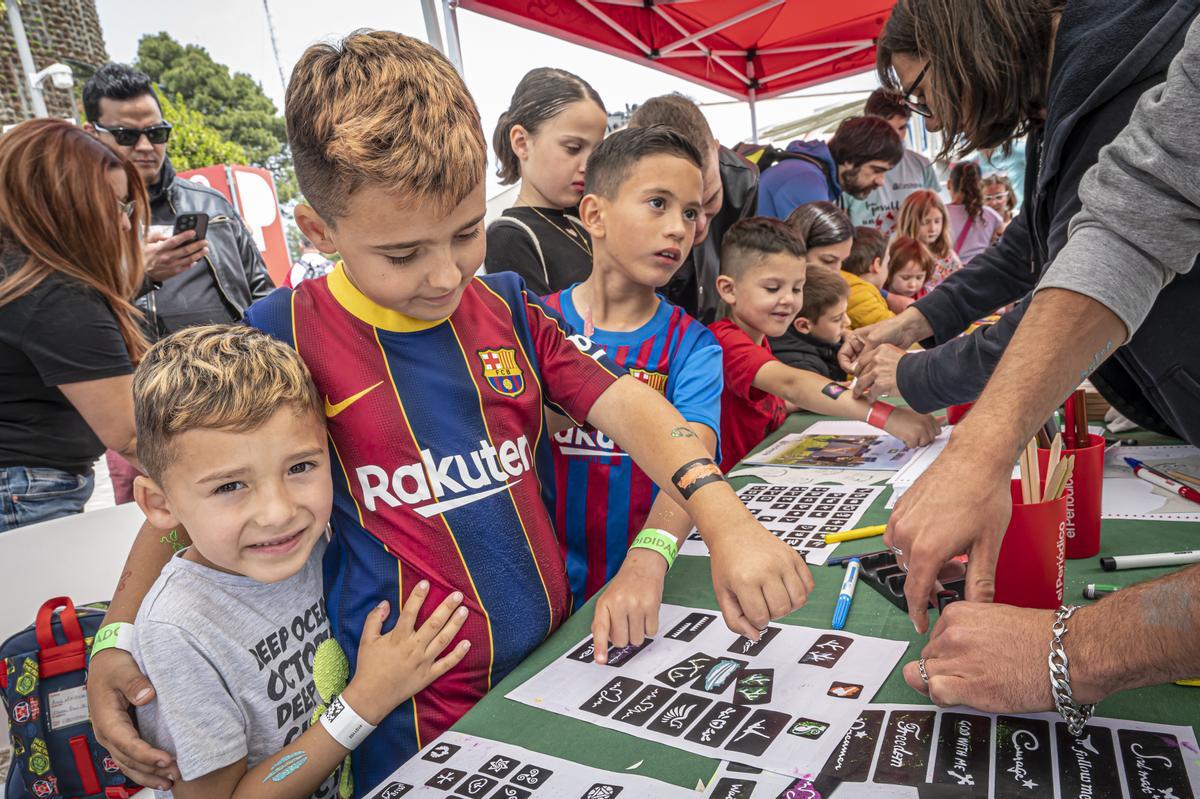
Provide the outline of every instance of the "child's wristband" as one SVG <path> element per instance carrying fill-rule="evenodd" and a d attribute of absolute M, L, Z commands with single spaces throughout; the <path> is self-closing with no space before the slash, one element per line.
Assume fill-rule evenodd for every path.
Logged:
<path fill-rule="evenodd" d="M 377 728 L 368 723 L 339 695 L 334 697 L 320 717 L 321 724 L 335 741 L 344 748 L 352 751 Z"/>
<path fill-rule="evenodd" d="M 883 429 L 890 416 L 895 409 L 892 405 L 879 401 L 877 401 L 872 404 L 866 419 L 867 423 L 877 428 Z"/>
<path fill-rule="evenodd" d="M 89 658 L 106 649 L 115 648 L 128 652 L 132 654 L 135 642 L 135 629 L 133 623 L 115 622 L 102 626 L 94 636 Z"/>
<path fill-rule="evenodd" d="M 669 571 L 678 553 L 678 543 L 674 536 L 660 529 L 648 528 L 642 530 L 635 538 L 629 549 L 642 548 L 652 550 L 664 556 Z"/>

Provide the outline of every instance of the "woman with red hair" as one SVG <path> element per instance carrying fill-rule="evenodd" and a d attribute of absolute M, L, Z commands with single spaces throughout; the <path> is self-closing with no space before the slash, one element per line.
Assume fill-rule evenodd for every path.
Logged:
<path fill-rule="evenodd" d="M 0 531 L 80 512 L 94 488 L 92 465 L 108 446 L 136 462 L 130 374 L 146 346 L 139 327 L 140 316 L 130 302 L 143 277 L 140 237 L 149 214 L 143 183 L 134 167 L 78 127 L 61 120 L 40 119 L 22 123 L 0 138 Z"/>

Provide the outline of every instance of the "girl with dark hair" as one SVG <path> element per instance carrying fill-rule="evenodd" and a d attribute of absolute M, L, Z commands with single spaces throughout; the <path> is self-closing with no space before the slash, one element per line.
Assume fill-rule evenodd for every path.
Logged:
<path fill-rule="evenodd" d="M 514 271 L 521 275 L 532 292 L 542 296 L 565 289 L 589 276 L 592 264 L 591 241 L 575 210 L 583 195 L 586 159 L 604 137 L 608 119 L 600 96 L 586 81 L 564 70 L 540 67 L 527 73 L 517 86 L 508 109 L 501 115 L 492 138 L 498 164 L 497 173 L 503 185 L 522 184 L 515 204 L 487 228 L 486 272 Z"/>
<path fill-rule="evenodd" d="M 818 201 L 799 206 L 786 218 L 786 223 L 807 246 L 807 266 L 820 266 L 838 271 L 850 253 L 853 245 L 854 227 L 847 213 L 833 203 L 826 201 Z"/>
<path fill-rule="evenodd" d="M 39 119 L 22 123 L 0 139 L 0 531 L 81 512 L 94 487 L 92 464 L 109 446 L 136 464 L 131 382 L 133 364 L 147 348 L 139 326 L 140 315 L 130 303 L 143 279 L 141 239 L 149 214 L 144 184 L 135 167 L 78 127 L 62 120 Z"/>
<path fill-rule="evenodd" d="M 953 201 L 947 208 L 950 238 L 954 243 L 953 247 L 964 265 L 991 246 L 999 236 L 1004 226 L 1003 217 L 985 203 L 979 165 L 971 160 L 954 164 L 950 172 L 948 185 Z"/>

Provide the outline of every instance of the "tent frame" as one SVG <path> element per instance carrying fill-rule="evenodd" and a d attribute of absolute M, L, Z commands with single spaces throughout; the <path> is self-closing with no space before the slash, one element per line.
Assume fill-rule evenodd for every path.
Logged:
<path fill-rule="evenodd" d="M 869 39 L 817 44 L 788 46 L 758 50 L 715 49 L 704 44 L 704 39 L 783 4 L 788 0 L 767 0 L 726 20 L 698 31 L 689 31 L 676 19 L 661 9 L 674 0 L 573 0 L 577 5 L 587 11 L 601 23 L 630 43 L 649 60 L 689 58 L 705 58 L 734 76 L 746 87 L 751 121 L 751 141 L 758 141 L 757 101 L 783 92 L 762 91 L 762 87 L 776 80 L 850 56 L 874 46 L 875 42 Z M 679 33 L 680 38 L 656 50 L 610 17 L 601 6 L 645 7 L 648 3 L 650 9 Z M 442 42 L 436 12 L 437 0 L 421 0 L 429 42 L 447 55 L 461 75 L 463 68 L 456 13 L 458 0 L 442 0 L 442 9 L 447 31 L 446 46 Z M 777 72 L 759 77 L 755 75 L 754 56 L 800 53 L 804 52 L 823 52 L 827 54 Z M 745 59 L 745 73 L 741 72 L 728 62 L 729 57 Z"/>

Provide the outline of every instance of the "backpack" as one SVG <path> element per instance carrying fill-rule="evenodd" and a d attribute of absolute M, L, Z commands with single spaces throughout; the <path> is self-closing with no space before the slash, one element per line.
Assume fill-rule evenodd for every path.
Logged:
<path fill-rule="evenodd" d="M 829 165 L 822 160 L 806 154 L 794 152 L 777 148 L 772 145 L 762 145 L 750 143 L 740 143 L 732 149 L 751 163 L 755 165 L 761 175 L 763 171 L 783 161 L 790 160 L 804 160 L 818 167 L 826 178 L 828 184 L 837 184 L 830 173 Z"/>
<path fill-rule="evenodd" d="M 109 753 L 96 742 L 89 719 L 86 693 L 87 651 L 104 618 L 106 603 L 76 608 L 68 597 L 56 597 L 42 604 L 34 624 L 0 644 L 0 694 L 8 719 L 12 750 L 12 759 L 3 799 L 125 799 L 140 789 L 123 775 Z"/>

